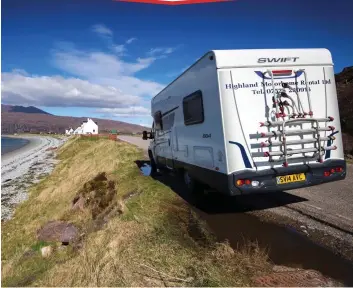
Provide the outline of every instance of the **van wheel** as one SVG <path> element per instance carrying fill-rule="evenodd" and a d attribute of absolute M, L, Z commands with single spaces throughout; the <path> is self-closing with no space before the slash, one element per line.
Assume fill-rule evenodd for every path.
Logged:
<path fill-rule="evenodd" d="M 151 169 L 151 174 L 153 174 L 157 173 L 157 166 L 155 162 L 151 152 L 149 150 L 149 154 L 148 152 L 149 156 Z"/>
<path fill-rule="evenodd" d="M 204 191 L 204 185 L 195 179 L 189 174 L 187 170 L 184 170 L 183 176 L 184 180 L 184 182 L 186 185 L 188 190 L 193 194 L 202 194 Z"/>

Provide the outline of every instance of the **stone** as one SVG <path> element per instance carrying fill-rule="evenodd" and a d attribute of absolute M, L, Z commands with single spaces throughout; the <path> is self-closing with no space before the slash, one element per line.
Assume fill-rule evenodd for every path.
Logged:
<path fill-rule="evenodd" d="M 37 231 L 38 240 L 48 242 L 68 242 L 68 243 L 72 242 L 78 238 L 79 232 L 78 230 L 73 224 L 64 222 L 65 221 L 50 221 Z"/>
<path fill-rule="evenodd" d="M 50 257 L 53 251 L 53 248 L 50 246 L 46 246 L 41 248 L 41 253 L 42 257 L 46 258 Z"/>
<path fill-rule="evenodd" d="M 78 197 L 76 197 L 73 202 L 72 210 L 78 210 L 83 211 L 84 209 L 85 200 L 84 197 L 80 196 Z"/>

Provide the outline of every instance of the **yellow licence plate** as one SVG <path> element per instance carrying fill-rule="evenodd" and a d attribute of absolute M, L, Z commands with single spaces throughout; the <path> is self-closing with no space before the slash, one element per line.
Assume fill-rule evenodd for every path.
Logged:
<path fill-rule="evenodd" d="M 276 177 L 277 183 L 278 184 L 285 184 L 289 183 L 305 181 L 306 179 L 305 173 L 302 173 L 298 174 L 293 174 L 289 175 L 281 176 Z"/>

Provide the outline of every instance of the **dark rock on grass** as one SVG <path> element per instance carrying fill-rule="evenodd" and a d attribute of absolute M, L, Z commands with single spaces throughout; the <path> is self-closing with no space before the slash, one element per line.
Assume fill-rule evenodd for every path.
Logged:
<path fill-rule="evenodd" d="M 74 199 L 72 205 L 72 210 L 81 210 L 88 209 L 91 213 L 93 220 L 106 214 L 106 212 L 110 212 L 116 205 L 116 191 L 115 187 L 116 183 L 112 180 L 108 180 L 106 172 L 100 173 L 91 180 L 85 183 L 82 188 L 78 191 L 77 195 Z"/>
<path fill-rule="evenodd" d="M 39 241 L 56 242 L 69 243 L 74 241 L 78 239 L 79 233 L 78 229 L 72 224 L 71 223 L 67 223 L 63 221 L 50 221 L 37 231 L 37 236 Z"/>

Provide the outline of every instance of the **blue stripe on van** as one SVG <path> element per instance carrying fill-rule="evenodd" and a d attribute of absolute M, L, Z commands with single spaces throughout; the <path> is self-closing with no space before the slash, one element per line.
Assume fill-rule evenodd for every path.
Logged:
<path fill-rule="evenodd" d="M 331 155 L 331 150 L 326 150 L 325 157 L 325 159 L 329 159 Z M 332 145 L 333 141 L 334 140 L 328 140 L 327 143 L 327 147 L 330 147 Z M 338 131 L 336 131 L 332 133 L 328 136 L 332 136 L 340 132 Z"/>
<path fill-rule="evenodd" d="M 241 152 L 244 164 L 246 168 L 252 168 L 252 166 L 248 158 L 245 150 L 242 144 L 241 144 L 237 142 L 229 141 L 230 144 L 234 144 L 238 146 Z"/>

